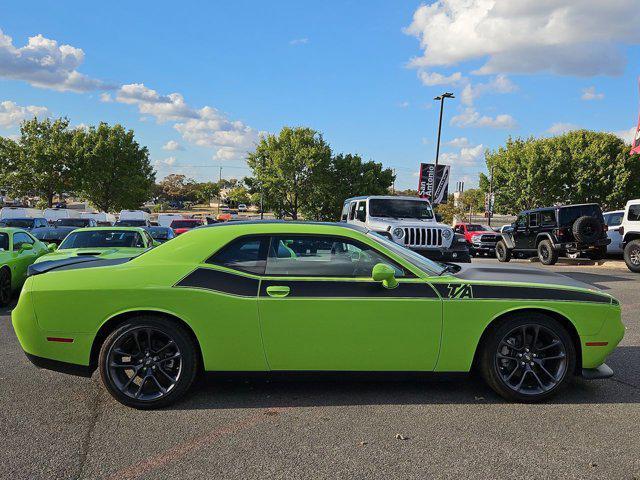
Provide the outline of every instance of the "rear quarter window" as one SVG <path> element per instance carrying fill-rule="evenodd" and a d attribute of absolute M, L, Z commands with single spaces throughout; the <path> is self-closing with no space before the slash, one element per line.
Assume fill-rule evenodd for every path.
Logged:
<path fill-rule="evenodd" d="M 269 243 L 269 237 L 244 237 L 235 240 L 225 246 L 209 258 L 206 263 L 223 266 L 232 269 L 261 275 L 265 272 L 267 252 Z"/>
<path fill-rule="evenodd" d="M 640 204 L 635 204 L 637 205 L 632 205 L 629 207 L 628 220 L 629 221 L 640 221 Z"/>

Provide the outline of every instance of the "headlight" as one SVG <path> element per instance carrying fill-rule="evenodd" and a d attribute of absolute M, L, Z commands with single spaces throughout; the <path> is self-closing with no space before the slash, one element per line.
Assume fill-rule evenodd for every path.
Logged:
<path fill-rule="evenodd" d="M 481 239 L 480 236 L 476 235 L 477 236 L 472 237 L 472 243 L 481 243 Z"/>
<path fill-rule="evenodd" d="M 404 235 L 404 230 L 401 228 L 397 227 L 393 229 L 393 232 L 392 232 L 395 237 L 402 238 Z"/>
<path fill-rule="evenodd" d="M 451 238 L 452 236 L 452 231 L 447 229 L 448 230 L 443 230 L 442 234 L 443 238 L 447 240 Z"/>

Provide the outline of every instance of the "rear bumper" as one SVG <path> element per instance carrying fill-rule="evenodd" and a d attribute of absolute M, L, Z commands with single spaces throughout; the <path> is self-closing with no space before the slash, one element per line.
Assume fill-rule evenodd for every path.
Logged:
<path fill-rule="evenodd" d="M 93 369 L 88 366 L 85 366 L 41 357 L 25 352 L 25 354 L 31 363 L 37 367 L 71 375 L 85 377 L 91 377 Z"/>
<path fill-rule="evenodd" d="M 611 243 L 611 239 L 605 237 L 600 239 L 599 239 L 593 243 L 587 244 L 583 244 L 578 242 L 556 243 L 553 244 L 553 248 L 556 250 L 565 250 L 573 252 L 580 251 L 588 251 L 607 246 Z"/>
<path fill-rule="evenodd" d="M 614 375 L 614 371 L 606 364 L 604 363 L 595 368 L 583 368 L 581 374 L 582 378 L 586 380 L 590 380 L 605 379 L 610 378 Z"/>

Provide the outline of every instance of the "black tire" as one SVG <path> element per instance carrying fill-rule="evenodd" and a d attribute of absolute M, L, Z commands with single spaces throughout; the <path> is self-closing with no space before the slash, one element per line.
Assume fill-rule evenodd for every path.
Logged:
<path fill-rule="evenodd" d="M 12 291 L 11 286 L 11 274 L 9 269 L 5 267 L 5 268 L 0 269 L 0 307 L 5 307 L 10 303 Z"/>
<path fill-rule="evenodd" d="M 194 341 L 184 329 L 175 322 L 161 317 L 141 316 L 129 320 L 111 333 L 105 340 L 100 349 L 98 365 L 102 382 L 111 395 L 122 404 L 139 409 L 153 409 L 167 406 L 175 402 L 187 392 L 194 381 L 199 365 L 199 354 Z M 131 354 L 122 356 L 121 350 Z"/>
<path fill-rule="evenodd" d="M 599 247 L 596 249 L 586 252 L 586 256 L 590 259 L 596 261 L 602 260 L 606 256 L 607 250 L 606 246 L 602 247 Z"/>
<path fill-rule="evenodd" d="M 511 258 L 511 250 L 509 250 L 506 244 L 503 240 L 499 240 L 496 245 L 495 255 L 499 262 L 509 262 Z"/>
<path fill-rule="evenodd" d="M 554 251 L 551 241 L 547 240 L 542 240 L 538 245 L 537 249 L 540 262 L 544 265 L 553 265 L 557 262 L 559 254 L 555 249 Z"/>
<path fill-rule="evenodd" d="M 635 273 L 640 273 L 640 239 L 639 239 L 628 242 L 624 249 L 624 260 L 629 270 Z"/>
<path fill-rule="evenodd" d="M 535 403 L 545 400 L 558 393 L 567 384 L 576 368 L 576 350 L 571 337 L 565 328 L 558 322 L 545 314 L 536 312 L 523 312 L 513 314 L 501 321 L 488 331 L 481 345 L 478 358 L 481 375 L 489 386 L 502 397 L 508 400 L 526 403 Z"/>
<path fill-rule="evenodd" d="M 578 242 L 590 244 L 595 242 L 602 237 L 604 229 L 603 223 L 598 218 L 586 215 L 578 218 L 574 223 L 572 227 L 572 232 L 575 238 Z"/>

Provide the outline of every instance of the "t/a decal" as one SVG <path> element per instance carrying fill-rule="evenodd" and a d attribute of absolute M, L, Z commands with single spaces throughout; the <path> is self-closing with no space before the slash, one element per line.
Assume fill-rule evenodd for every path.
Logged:
<path fill-rule="evenodd" d="M 473 298 L 473 292 L 472 285 L 468 284 L 447 284 L 448 292 L 448 298 L 464 299 L 465 298 Z"/>

